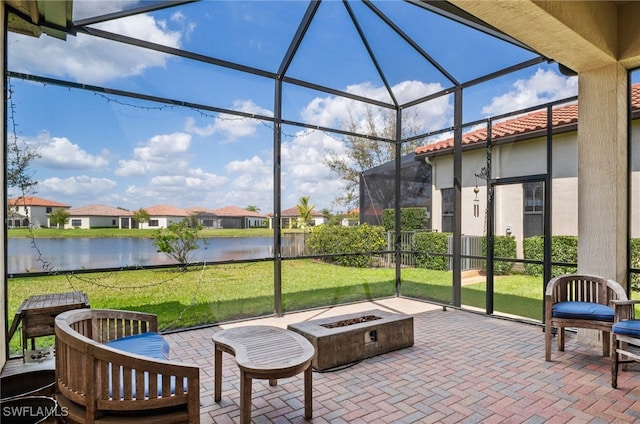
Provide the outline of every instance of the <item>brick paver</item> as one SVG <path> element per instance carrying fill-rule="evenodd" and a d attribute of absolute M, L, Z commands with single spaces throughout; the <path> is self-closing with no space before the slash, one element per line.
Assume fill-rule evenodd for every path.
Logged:
<path fill-rule="evenodd" d="M 640 365 L 621 372 L 618 381 L 619 389 L 610 388 L 610 359 L 601 357 L 600 347 L 580 344 L 572 334 L 568 334 L 565 352 L 557 352 L 554 339 L 553 362 L 544 362 L 544 335 L 542 327 L 449 308 L 445 311 L 441 308 L 414 314 L 415 346 L 367 359 L 342 370 L 313 373 L 314 423 L 623 423 L 640 422 Z M 201 366 L 201 423 L 239 423 L 239 374 L 232 356 L 224 355 L 222 402 L 213 402 L 213 356 L 211 335 L 220 328 L 212 327 L 167 335 L 172 347 L 172 357 Z M 278 381 L 278 386 L 270 387 L 267 381 L 253 380 L 253 423 L 297 423 L 306 422 L 303 416 L 303 381 L 301 375 Z"/>

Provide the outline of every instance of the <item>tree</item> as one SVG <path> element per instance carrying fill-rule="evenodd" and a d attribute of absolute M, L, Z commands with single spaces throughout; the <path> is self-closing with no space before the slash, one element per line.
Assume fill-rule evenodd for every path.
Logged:
<path fill-rule="evenodd" d="M 250 205 L 245 208 L 248 211 L 255 212 L 259 212 L 260 210 L 260 208 L 254 205 Z"/>
<path fill-rule="evenodd" d="M 150 213 L 149 215 L 148 211 L 143 208 L 139 209 L 133 213 L 133 217 L 136 222 L 141 223 L 149 222 L 150 218 Z"/>
<path fill-rule="evenodd" d="M 49 214 L 50 225 L 54 226 L 58 228 L 64 228 L 64 225 L 68 223 L 70 215 L 66 209 L 60 208 L 56 209 Z"/>
<path fill-rule="evenodd" d="M 17 188 L 21 197 L 34 193 L 37 181 L 33 179 L 33 171 L 30 170 L 30 165 L 34 159 L 41 157 L 41 154 L 34 148 L 25 143 L 21 143 L 17 134 L 15 116 L 15 107 L 13 103 L 13 86 L 10 84 L 8 88 L 9 92 L 9 102 L 8 106 L 9 112 L 8 120 L 10 129 L 13 133 L 7 135 L 6 158 L 6 182 L 7 188 Z"/>
<path fill-rule="evenodd" d="M 346 153 L 341 152 L 329 154 L 324 163 L 346 183 L 344 192 L 336 197 L 335 202 L 350 209 L 357 207 L 360 181 L 360 176 L 364 171 L 395 159 L 396 143 L 391 141 L 383 141 L 366 137 L 347 135 L 345 141 Z M 396 116 L 395 111 L 389 111 L 380 115 L 375 115 L 372 108 L 368 106 L 364 117 L 356 117 L 349 110 L 349 120 L 343 124 L 345 130 L 352 133 L 366 134 L 371 137 L 382 138 L 389 140 L 396 140 Z M 419 118 L 415 110 L 413 114 L 403 115 L 401 124 L 403 137 L 408 137 L 419 133 L 421 127 Z M 401 155 L 413 152 L 417 146 L 422 145 L 423 140 L 419 138 L 402 144 Z"/>
<path fill-rule="evenodd" d="M 169 224 L 166 229 L 162 228 L 156 231 L 152 237 L 153 243 L 156 247 L 158 251 L 166 254 L 180 264 L 182 270 L 186 270 L 191 260 L 192 253 L 200 248 L 199 241 L 199 232 L 202 228 L 201 223 L 193 227 L 188 219 L 186 218 L 179 222 Z"/>
<path fill-rule="evenodd" d="M 299 199 L 299 203 L 296 206 L 299 215 L 298 219 L 299 227 L 304 229 L 308 227 L 312 220 L 312 213 L 315 205 L 309 205 L 310 196 L 304 196 Z"/>

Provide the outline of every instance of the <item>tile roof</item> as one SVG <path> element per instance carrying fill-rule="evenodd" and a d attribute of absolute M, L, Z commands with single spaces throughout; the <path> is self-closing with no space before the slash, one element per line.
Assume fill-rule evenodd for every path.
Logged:
<path fill-rule="evenodd" d="M 133 212 L 126 210 L 109 206 L 97 204 L 95 205 L 89 205 L 81 207 L 69 209 L 68 211 L 71 216 L 132 216 Z"/>
<path fill-rule="evenodd" d="M 71 207 L 68 205 L 53 201 L 33 196 L 19 196 L 21 197 L 13 198 L 8 200 L 8 204 L 11 206 L 25 206 L 23 205 L 31 206 L 52 207 L 67 208 Z"/>
<path fill-rule="evenodd" d="M 203 213 L 213 214 L 213 210 L 200 206 L 191 206 L 184 209 L 190 214 L 194 214 Z"/>
<path fill-rule="evenodd" d="M 234 206 L 228 206 L 219 208 L 212 211 L 212 213 L 218 216 L 232 216 L 237 217 L 235 216 L 248 217 L 255 217 L 264 218 L 264 215 L 257 212 L 247 210 L 243 208 Z"/>
<path fill-rule="evenodd" d="M 492 140 L 497 141 L 510 137 L 514 137 L 530 135 L 546 130 L 547 124 L 547 110 L 544 109 L 493 124 L 492 129 Z M 578 104 L 574 103 L 554 108 L 552 115 L 553 118 L 552 127 L 558 129 L 569 125 L 576 124 L 578 120 Z M 434 154 L 440 151 L 445 151 L 453 148 L 453 138 L 418 147 L 415 151 L 416 155 L 425 155 Z M 462 145 L 465 146 L 486 142 L 487 138 L 487 128 L 483 128 L 467 132 L 462 135 Z M 632 87 L 631 94 L 631 105 L 632 111 L 640 111 L 640 84 L 636 84 Z"/>
<path fill-rule="evenodd" d="M 169 205 L 157 205 L 149 207 L 143 208 L 148 212 L 150 216 L 167 216 L 184 217 L 188 217 L 189 213 L 185 210 Z"/>
<path fill-rule="evenodd" d="M 299 213 L 297 207 L 294 207 L 283 210 L 281 210 L 281 217 L 298 217 Z M 312 216 L 317 217 L 324 217 L 325 215 L 315 210 L 313 210 L 311 214 Z M 270 213 L 269 216 L 273 216 L 273 213 Z"/>

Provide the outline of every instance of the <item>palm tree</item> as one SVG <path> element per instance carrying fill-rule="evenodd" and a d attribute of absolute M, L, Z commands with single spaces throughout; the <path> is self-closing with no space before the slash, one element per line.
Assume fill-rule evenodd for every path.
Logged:
<path fill-rule="evenodd" d="M 49 218 L 50 224 L 58 228 L 64 228 L 64 226 L 69 220 L 70 214 L 67 210 L 62 208 L 58 208 L 49 214 Z"/>
<path fill-rule="evenodd" d="M 259 212 L 260 210 L 260 208 L 254 205 L 250 205 L 245 208 L 248 211 L 255 212 Z"/>
<path fill-rule="evenodd" d="M 309 202 L 310 196 L 304 196 L 299 199 L 299 202 L 296 206 L 299 214 L 298 220 L 300 228 L 304 229 L 309 226 L 312 220 L 312 213 L 315 205 L 310 205 Z"/>

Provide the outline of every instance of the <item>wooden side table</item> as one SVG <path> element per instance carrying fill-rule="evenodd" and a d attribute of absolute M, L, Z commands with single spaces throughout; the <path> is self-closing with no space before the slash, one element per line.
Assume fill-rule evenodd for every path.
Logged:
<path fill-rule="evenodd" d="M 22 343 L 23 349 L 27 349 L 27 345 L 28 339 L 31 339 L 31 350 L 35 349 L 35 337 L 54 335 L 54 320 L 56 315 L 67 310 L 86 308 L 90 307 L 89 300 L 86 294 L 80 291 L 74 291 L 72 292 L 34 295 L 25 300 L 17 310 L 8 336 L 10 340 L 15 332 L 20 321 L 22 321 Z"/>
<path fill-rule="evenodd" d="M 240 371 L 240 424 L 249 424 L 251 420 L 252 379 L 268 379 L 271 386 L 276 385 L 278 378 L 286 378 L 304 372 L 304 416 L 308 419 L 312 418 L 312 360 L 315 354 L 315 349 L 307 339 L 295 332 L 272 326 L 251 325 L 223 330 L 214 334 L 212 338 L 215 345 L 214 368 L 214 399 L 217 403 L 221 400 L 222 376 L 222 355 L 223 351 L 235 356 L 236 361 Z"/>

